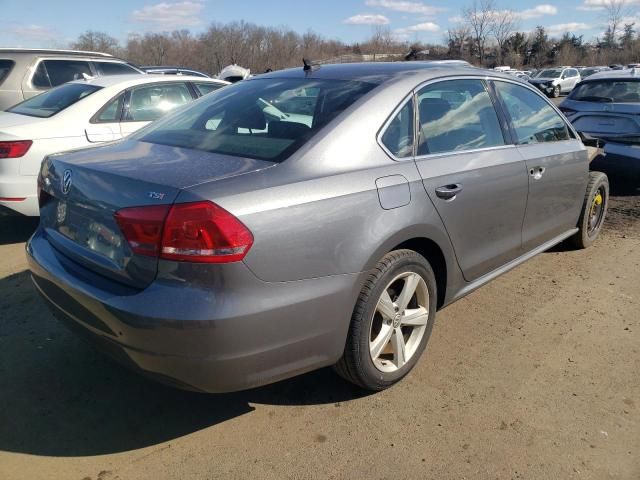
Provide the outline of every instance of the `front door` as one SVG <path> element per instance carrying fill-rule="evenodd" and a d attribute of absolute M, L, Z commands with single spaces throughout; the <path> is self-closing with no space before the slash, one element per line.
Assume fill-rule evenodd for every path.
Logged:
<path fill-rule="evenodd" d="M 442 81 L 430 84 L 419 91 L 417 95 L 419 118 L 418 147 L 416 161 L 427 192 L 443 221 L 454 247 L 458 262 L 466 280 L 472 281 L 521 255 L 521 230 L 526 207 L 528 179 L 525 164 L 516 147 L 505 140 L 504 131 L 485 83 L 480 78 Z"/>
<path fill-rule="evenodd" d="M 526 214 L 523 226 L 523 248 L 528 251 L 576 227 L 585 194 L 588 171 L 587 154 L 580 141 L 574 138 L 565 121 L 549 103 L 547 99 L 526 87 L 507 82 L 495 81 L 496 90 L 503 102 L 506 110 L 511 119 L 519 151 L 526 163 L 529 186 L 529 190 Z"/>

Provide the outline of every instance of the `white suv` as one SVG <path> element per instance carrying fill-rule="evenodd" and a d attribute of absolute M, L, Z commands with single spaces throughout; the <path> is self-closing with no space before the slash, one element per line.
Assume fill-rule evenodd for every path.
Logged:
<path fill-rule="evenodd" d="M 528 81 L 548 96 L 553 97 L 557 97 L 561 94 L 571 92 L 576 85 L 581 81 L 581 76 L 577 69 L 568 67 L 557 67 L 543 70 L 533 78 Z"/>

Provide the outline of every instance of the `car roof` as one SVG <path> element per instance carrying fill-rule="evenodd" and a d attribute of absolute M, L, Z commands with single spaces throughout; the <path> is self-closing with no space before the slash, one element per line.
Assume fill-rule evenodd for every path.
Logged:
<path fill-rule="evenodd" d="M 125 74 L 121 75 L 101 76 L 91 78 L 87 80 L 76 80 L 68 83 L 88 84 L 106 88 L 116 86 L 123 88 L 149 83 L 167 82 L 188 81 L 206 82 L 224 84 L 230 83 L 222 80 L 188 75 L 182 75 L 179 77 L 160 74 Z"/>
<path fill-rule="evenodd" d="M 111 58 L 115 58 L 110 54 L 99 52 L 59 49 L 47 49 L 25 48 L 6 48 L 2 47 L 0 50 L 0 54 L 36 54 L 58 55 L 87 56 L 91 56 Z"/>
<path fill-rule="evenodd" d="M 459 63 L 440 63 L 436 61 L 408 61 L 406 62 L 372 62 L 317 65 L 308 70 L 304 70 L 302 64 L 300 67 L 261 74 L 255 78 L 310 78 L 355 81 L 366 81 L 374 83 L 384 83 L 400 77 L 405 77 L 409 75 L 421 76 L 424 80 L 449 75 L 459 75 L 482 74 L 498 78 L 514 78 L 496 71 L 481 69 L 472 66 Z"/>
<path fill-rule="evenodd" d="M 613 80 L 618 79 L 635 79 L 640 81 L 640 69 L 625 69 L 621 70 L 614 70 L 602 71 L 589 76 L 583 82 L 590 82 L 600 80 L 605 80 L 609 79 Z"/>

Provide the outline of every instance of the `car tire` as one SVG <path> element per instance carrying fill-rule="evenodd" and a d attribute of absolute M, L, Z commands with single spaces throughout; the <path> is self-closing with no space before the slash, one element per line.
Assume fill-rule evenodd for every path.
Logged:
<path fill-rule="evenodd" d="M 552 95 L 551 93 L 552 98 L 557 98 L 560 96 L 561 92 L 561 87 L 558 85 L 553 88 Z"/>
<path fill-rule="evenodd" d="M 434 273 L 428 261 L 415 251 L 404 249 L 391 252 L 382 258 L 368 276 L 360 293 L 353 313 L 343 355 L 334 368 L 340 376 L 366 390 L 375 391 L 383 390 L 395 384 L 410 372 L 424 351 L 433 327 L 437 305 L 437 288 Z"/>
<path fill-rule="evenodd" d="M 589 179 L 581 212 L 578 223 L 578 231 L 571 239 L 574 246 L 579 249 L 583 249 L 592 245 L 598 237 L 605 219 L 609 201 L 609 183 L 607 175 L 601 172 L 590 172 Z"/>

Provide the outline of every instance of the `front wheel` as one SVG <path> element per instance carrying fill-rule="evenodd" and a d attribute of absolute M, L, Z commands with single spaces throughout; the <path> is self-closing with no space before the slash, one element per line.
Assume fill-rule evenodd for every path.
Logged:
<path fill-rule="evenodd" d="M 412 250 L 397 250 L 385 255 L 369 275 L 360 294 L 353 313 L 343 356 L 334 368 L 342 377 L 363 388 L 374 391 L 386 389 L 402 379 L 414 367 L 425 348 L 433 327 L 437 305 L 436 301 L 437 295 L 435 277 L 431 267 L 424 257 Z"/>
<path fill-rule="evenodd" d="M 553 98 L 557 98 L 560 96 L 561 92 L 561 88 L 558 84 L 558 86 L 555 86 L 552 92 L 552 96 Z"/>
<path fill-rule="evenodd" d="M 583 249 L 592 245 L 599 235 L 606 216 L 609 198 L 609 184 L 607 176 L 601 172 L 590 172 L 589 178 L 582 209 L 578 224 L 579 231 L 572 237 L 573 244 L 576 248 Z"/>

